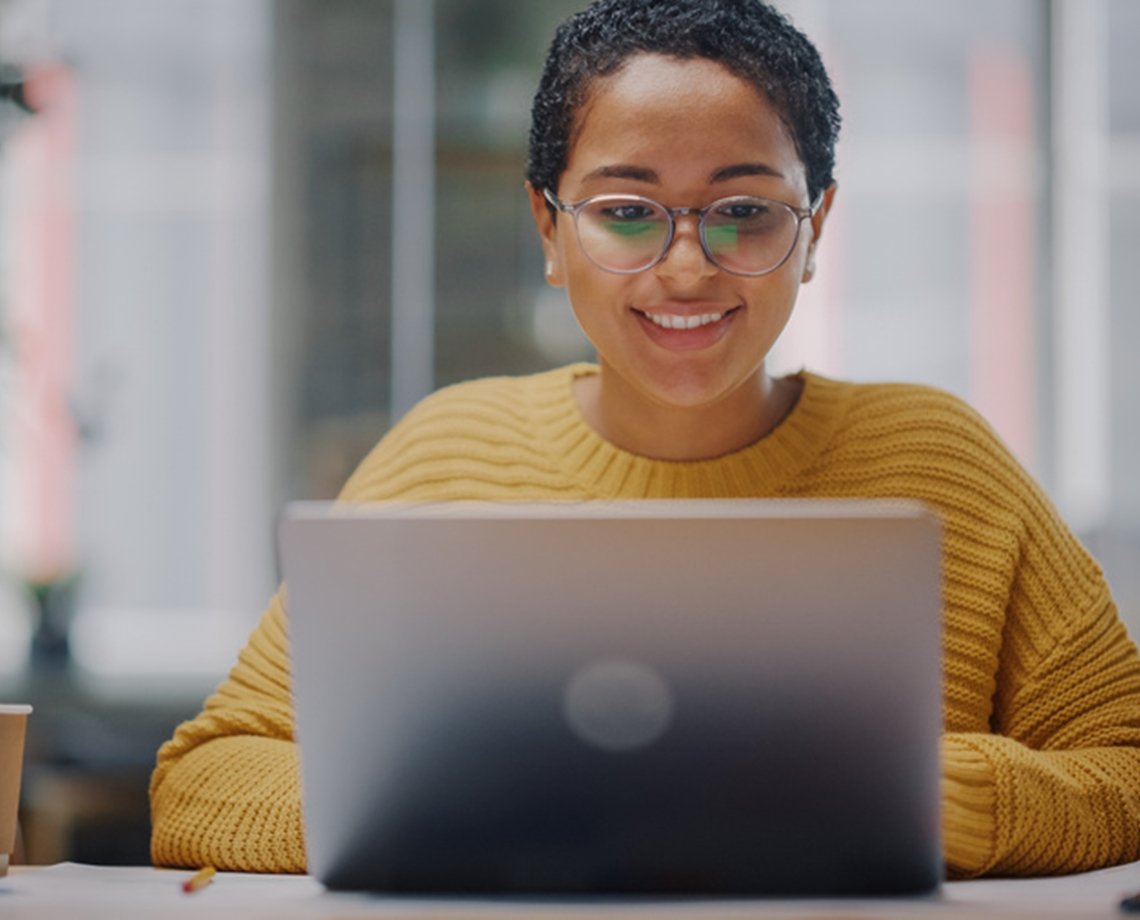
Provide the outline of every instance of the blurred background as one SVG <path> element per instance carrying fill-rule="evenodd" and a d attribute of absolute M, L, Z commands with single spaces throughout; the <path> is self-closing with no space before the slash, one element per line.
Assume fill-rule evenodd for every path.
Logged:
<path fill-rule="evenodd" d="M 560 292 L 546 289 L 522 186 L 530 99 L 552 29 L 580 0 L 0 0 L 0 438 L 0 698 L 33 703 L 24 802 L 25 854 L 30 861 L 146 862 L 146 784 L 156 748 L 224 675 L 274 587 L 273 526 L 284 500 L 330 497 L 369 447 L 411 403 L 435 387 L 482 374 L 530 372 L 591 355 Z M 777 369 L 808 368 L 862 380 L 904 379 L 937 384 L 967 398 L 989 418 L 1104 564 L 1133 635 L 1140 632 L 1140 366 L 1132 351 L 1140 346 L 1140 4 L 1135 0 L 784 0 L 778 3 L 820 46 L 844 103 L 836 201 L 821 250 L 820 267 L 772 361 Z"/>

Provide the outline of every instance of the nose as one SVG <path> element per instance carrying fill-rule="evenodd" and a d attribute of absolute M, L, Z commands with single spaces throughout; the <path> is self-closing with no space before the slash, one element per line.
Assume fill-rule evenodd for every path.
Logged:
<path fill-rule="evenodd" d="M 699 220 L 694 214 L 677 218 L 674 236 L 667 251 L 655 268 L 659 276 L 676 282 L 689 282 L 703 280 L 715 274 L 719 269 L 706 255 L 699 239 Z"/>

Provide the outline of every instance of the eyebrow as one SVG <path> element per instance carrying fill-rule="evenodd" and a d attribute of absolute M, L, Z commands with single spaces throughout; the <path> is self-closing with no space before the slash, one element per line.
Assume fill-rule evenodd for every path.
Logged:
<path fill-rule="evenodd" d="M 741 163 L 721 168 L 715 171 L 709 179 L 713 182 L 722 182 L 741 177 L 756 176 L 765 176 L 784 179 L 783 173 L 763 163 Z"/>
<path fill-rule="evenodd" d="M 604 165 L 583 176 L 583 181 L 602 178 L 612 178 L 625 179 L 659 185 L 660 178 L 654 170 L 629 164 Z M 717 169 L 710 176 L 710 183 L 723 182 L 742 177 L 755 176 L 766 176 L 778 178 L 784 178 L 781 172 L 763 163 L 739 163 Z"/>
<path fill-rule="evenodd" d="M 659 178 L 656 172 L 647 168 L 624 164 L 604 165 L 592 171 L 583 177 L 583 181 L 602 178 L 612 178 L 627 179 L 655 184 L 659 183 Z"/>

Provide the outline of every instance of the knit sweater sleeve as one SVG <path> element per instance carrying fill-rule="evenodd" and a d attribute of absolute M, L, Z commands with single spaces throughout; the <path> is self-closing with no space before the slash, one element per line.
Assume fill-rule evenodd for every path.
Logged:
<path fill-rule="evenodd" d="M 944 849 L 951 875 L 1038 875 L 1081 871 L 1140 859 L 1140 658 L 1119 617 L 1102 573 L 1043 500 L 1043 514 L 1029 526 L 1010 593 L 989 732 L 949 732 L 943 739 L 943 809 Z"/>
<path fill-rule="evenodd" d="M 1104 604 L 1039 662 L 1036 673 L 1021 687 L 1004 724 L 994 733 L 948 733 L 943 740 L 944 847 L 952 875 L 1035 875 L 1080 871 L 1140 859 L 1140 675 L 1136 656 L 1110 604 Z"/>
<path fill-rule="evenodd" d="M 298 766 L 294 738 L 285 620 L 280 593 L 274 597 L 229 675 L 193 720 L 183 723 L 159 751 L 150 786 L 152 818 L 152 858 L 156 865 L 192 867 L 211 865 L 220 869 L 269 872 L 305 872 L 306 862 L 302 831 Z"/>
<path fill-rule="evenodd" d="M 287 620 L 283 589 L 273 598 L 230 673 L 195 718 L 179 726 L 173 737 L 160 748 L 150 786 L 152 821 L 152 860 L 159 865 L 197 867 L 205 864 L 229 870 L 302 873 L 306 869 L 298 759 L 295 745 Z M 439 393 L 421 402 L 384 436 L 345 484 L 339 499 L 350 503 L 389 499 L 434 500 L 456 497 L 501 498 L 518 491 L 518 473 L 502 463 L 473 461 L 468 455 L 486 453 L 508 438 L 499 428 L 512 421 L 511 390 L 500 396 L 501 385 L 481 384 Z M 544 496 L 541 479 L 522 483 L 530 494 Z M 507 470 L 501 486 L 492 477 L 499 468 Z"/>
<path fill-rule="evenodd" d="M 1118 615 L 1102 570 L 1066 525 L 1049 498 L 980 415 L 950 393 L 912 385 L 845 385 L 849 399 L 825 450 L 797 484 L 796 495 L 836 494 L 847 497 L 909 497 L 923 500 L 938 513 L 943 525 L 943 673 L 942 808 L 943 850 L 950 876 L 1039 875 L 1081 871 L 1140 859 L 1140 656 Z"/>

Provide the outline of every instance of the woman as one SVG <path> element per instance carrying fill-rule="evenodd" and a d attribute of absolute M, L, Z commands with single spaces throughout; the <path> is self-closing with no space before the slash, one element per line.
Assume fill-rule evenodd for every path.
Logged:
<path fill-rule="evenodd" d="M 563 286 L 599 360 L 524 378 L 482 380 L 439 391 L 411 412 L 380 442 L 343 488 L 344 500 L 517 500 L 664 497 L 911 497 L 935 508 L 944 526 L 944 851 L 951 876 L 1073 872 L 1140 858 L 1140 658 L 1119 620 L 1102 574 L 1037 487 L 980 418 L 950 395 L 920 386 L 847 384 L 804 372 L 773 379 L 764 360 L 790 316 L 800 284 L 809 280 L 836 188 L 832 175 L 839 106 L 817 53 L 805 37 L 759 0 L 601 0 L 559 28 L 533 107 L 527 189 L 551 284 Z M 271 604 L 228 679 L 160 751 L 152 787 L 155 862 L 267 871 L 305 870 L 290 696 L 286 618 L 279 595 Z"/>

